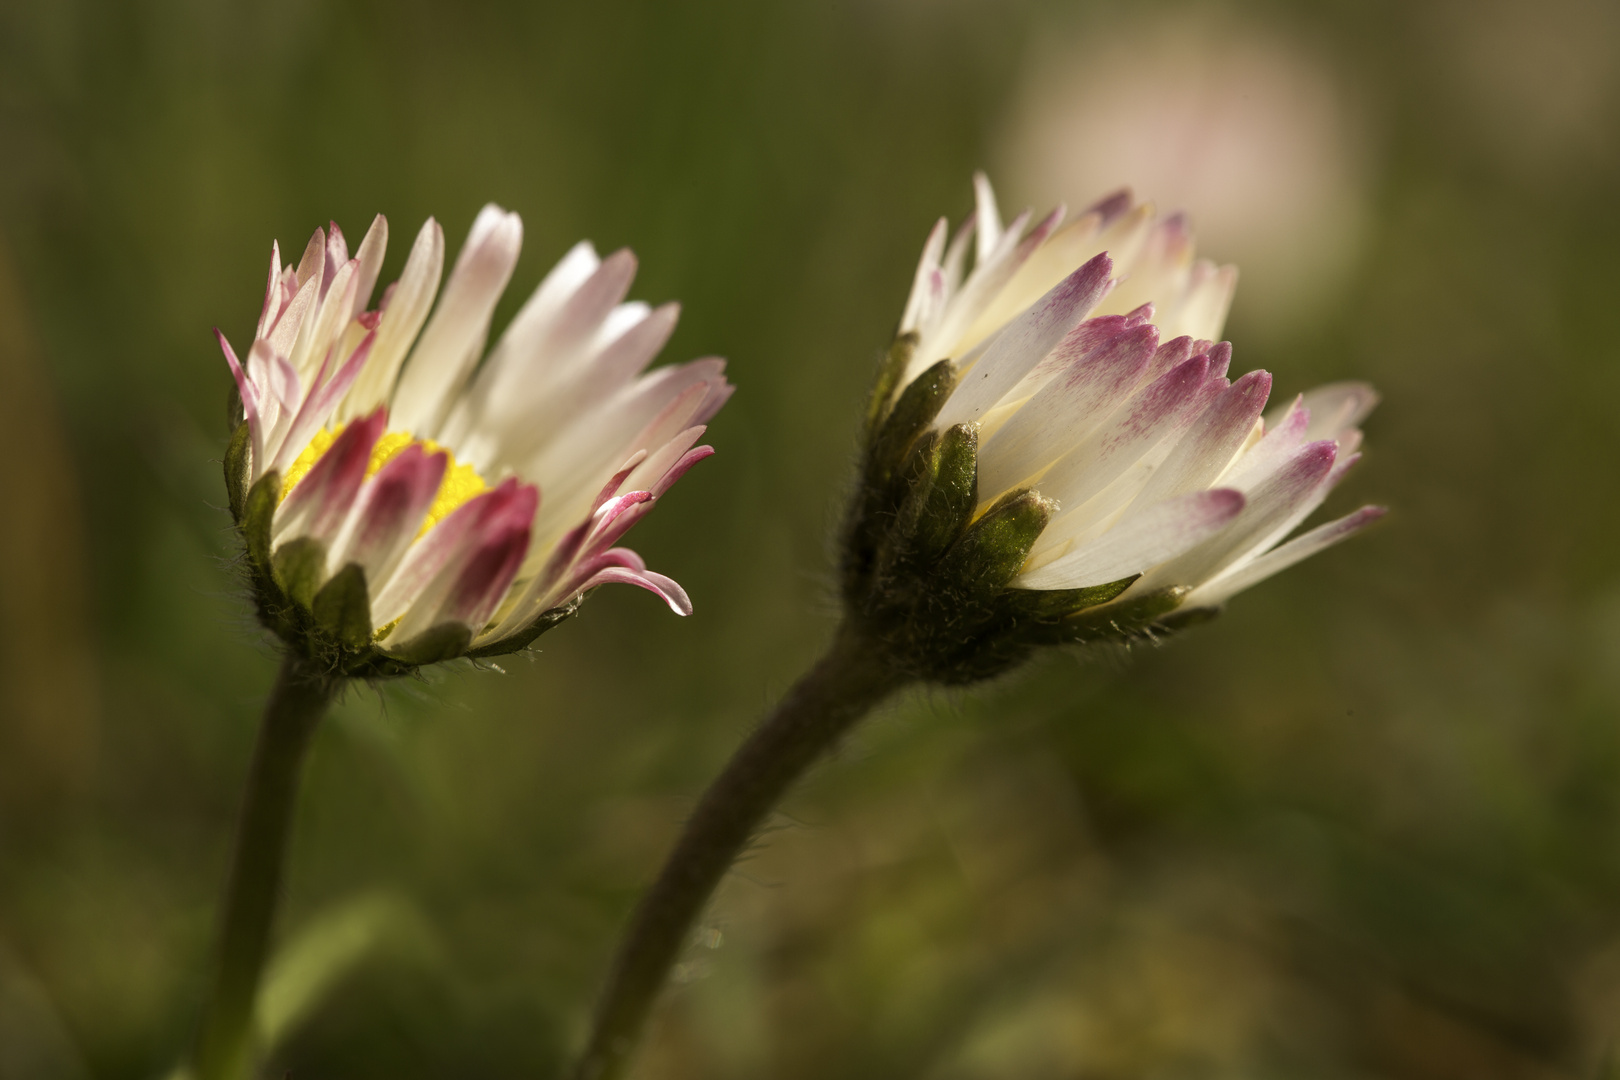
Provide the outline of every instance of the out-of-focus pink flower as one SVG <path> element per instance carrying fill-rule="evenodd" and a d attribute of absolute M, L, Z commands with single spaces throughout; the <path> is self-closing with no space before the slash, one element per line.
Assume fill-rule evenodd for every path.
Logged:
<path fill-rule="evenodd" d="M 1120 183 L 1151 194 L 1161 205 L 1192 210 L 1205 248 L 1243 265 L 1245 330 L 1268 336 L 1294 327 L 1334 296 L 1355 261 L 1366 216 L 1369 138 L 1362 110 L 1325 58 L 1284 35 L 1211 15 L 1178 11 L 1173 17 L 1136 15 L 1090 23 L 1085 33 L 1041 35 L 1005 127 L 1001 150 L 1008 184 L 1036 201 L 1086 202 Z"/>

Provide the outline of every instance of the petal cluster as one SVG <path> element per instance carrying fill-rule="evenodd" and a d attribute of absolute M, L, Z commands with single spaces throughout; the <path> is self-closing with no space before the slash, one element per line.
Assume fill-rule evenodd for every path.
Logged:
<path fill-rule="evenodd" d="M 1030 228 L 1028 212 L 1003 227 L 989 183 L 980 175 L 976 211 L 949 242 L 943 219 L 929 237 L 901 325 L 912 349 L 892 396 L 948 367 L 949 389 L 931 424 L 936 434 L 967 425 L 977 434 L 977 515 L 1025 490 L 1039 494 L 1050 515 L 1011 586 L 1031 590 L 1075 590 L 1140 576 L 1120 602 L 1159 590 L 1176 589 L 1185 607 L 1209 607 L 1364 527 L 1383 512 L 1371 506 L 1282 544 L 1358 458 L 1361 421 L 1378 401 L 1373 389 L 1357 382 L 1325 386 L 1266 413 L 1272 376 L 1260 370 L 1229 381 L 1230 344 L 1217 343 L 1236 282 L 1235 270 L 1195 258 L 1191 234 L 1182 216 L 1160 217 L 1122 192 L 1104 200 L 1064 227 L 1061 208 Z M 975 248 L 972 272 L 965 271 L 970 243 Z"/>
<path fill-rule="evenodd" d="M 713 449 L 698 444 L 706 424 L 731 395 L 722 360 L 710 358 L 644 372 L 674 330 L 679 308 L 625 301 L 637 266 L 628 250 L 603 258 L 581 242 L 549 273 L 486 356 L 492 313 L 515 268 L 523 236 L 520 217 L 490 204 L 479 214 L 441 290 L 446 247 L 440 225 L 430 218 L 416 236 L 400 278 L 369 307 L 387 246 L 388 224 L 380 214 L 352 257 L 338 225 L 315 232 L 297 265 L 285 265 L 274 247 L 261 315 L 245 361 L 219 336 L 240 397 L 243 421 L 226 467 L 233 508 L 248 537 L 249 551 L 276 589 L 348 648 L 427 659 L 524 643 L 545 619 L 600 583 L 623 582 L 650 589 L 682 615 L 691 610 L 684 590 L 617 543 L 677 479 Z"/>

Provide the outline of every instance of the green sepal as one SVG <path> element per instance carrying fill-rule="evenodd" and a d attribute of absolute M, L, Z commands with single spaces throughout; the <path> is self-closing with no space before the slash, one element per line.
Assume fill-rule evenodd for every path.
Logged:
<path fill-rule="evenodd" d="M 237 426 L 229 442 L 224 458 L 223 467 L 229 507 L 234 521 L 238 523 L 242 521 L 247 492 L 246 483 L 251 436 L 249 424 L 244 421 Z"/>
<path fill-rule="evenodd" d="M 1029 618 L 1044 619 L 1062 618 L 1111 601 L 1120 595 L 1141 576 L 1136 574 L 1108 583 L 1077 589 L 1045 590 L 1008 589 L 1007 602 L 1017 613 Z"/>
<path fill-rule="evenodd" d="M 961 536 L 941 561 L 940 575 L 955 586 L 981 592 L 993 592 L 1006 586 L 1020 570 L 1034 544 L 1049 522 L 1055 510 L 1055 503 L 1025 488 L 1009 493 L 1001 498 Z"/>
<path fill-rule="evenodd" d="M 915 332 L 897 335 L 881 361 L 878 376 L 868 404 L 865 428 L 869 442 L 887 415 L 890 403 L 913 356 L 919 339 Z"/>
<path fill-rule="evenodd" d="M 544 612 L 525 629 L 491 644 L 473 650 L 466 655 L 472 658 L 477 659 L 507 655 L 526 649 L 541 635 L 575 614 L 581 603 L 581 598 L 576 598 L 567 604 Z"/>
<path fill-rule="evenodd" d="M 289 599 L 305 608 L 310 608 L 317 591 L 325 579 L 327 555 L 324 543 L 312 537 L 300 537 L 283 544 L 275 551 L 271 561 L 273 579 Z"/>
<path fill-rule="evenodd" d="M 269 575 L 271 570 L 270 548 L 272 524 L 279 500 L 281 482 L 278 472 L 270 472 L 256 482 L 246 496 L 243 512 L 238 521 L 244 540 L 248 557 L 261 574 Z"/>
<path fill-rule="evenodd" d="M 915 558 L 930 563 L 939 558 L 968 525 L 977 500 L 977 465 L 978 431 L 975 425 L 961 424 L 948 429 L 931 449 L 932 482 L 919 516 L 912 546 Z"/>
<path fill-rule="evenodd" d="M 916 482 L 927 474 L 930 463 L 926 457 L 918 457 L 918 445 L 929 435 L 928 428 L 955 385 L 955 373 L 949 361 L 941 361 L 906 386 L 895 406 L 868 441 L 865 451 L 861 484 L 845 521 L 841 575 L 845 597 L 859 596 L 870 590 L 881 563 L 892 563 L 904 550 L 905 538 L 895 529 L 906 513 L 908 499 L 914 500 L 909 521 L 914 524 L 921 508 L 916 502 Z"/>
<path fill-rule="evenodd" d="M 439 624 L 425 631 L 399 647 L 387 649 L 387 656 L 411 665 L 426 665 L 465 655 L 472 638 L 472 629 L 463 623 L 453 621 Z"/>
<path fill-rule="evenodd" d="M 898 506 L 889 516 L 891 520 L 880 536 L 878 544 L 880 565 L 891 571 L 896 560 L 908 563 L 915 534 L 937 477 L 939 435 L 926 430 L 917 440 L 906 460 L 894 485 L 898 498 Z"/>
<path fill-rule="evenodd" d="M 316 622 L 325 632 L 349 649 L 360 650 L 368 645 L 372 638 L 371 610 L 365 573 L 360 564 L 350 563 L 335 575 L 315 594 L 311 607 Z"/>
<path fill-rule="evenodd" d="M 912 446 L 933 421 L 956 386 L 955 366 L 948 360 L 942 360 L 925 371 L 905 387 L 891 412 L 878 429 L 872 442 L 866 471 L 867 485 L 885 486 L 904 461 Z"/>
<path fill-rule="evenodd" d="M 1192 590 L 1185 586 L 1174 586 L 1152 592 L 1112 605 L 1088 609 L 1062 619 L 1051 628 L 1050 641 L 1057 643 L 1081 643 L 1151 637 L 1154 632 L 1173 629 L 1165 621 L 1182 603 Z"/>

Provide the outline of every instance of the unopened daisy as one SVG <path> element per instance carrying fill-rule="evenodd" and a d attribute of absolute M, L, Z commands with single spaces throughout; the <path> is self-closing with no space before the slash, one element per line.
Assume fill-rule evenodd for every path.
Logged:
<path fill-rule="evenodd" d="M 1259 370 L 1230 381 L 1231 345 L 1217 342 L 1236 282 L 1236 270 L 1196 258 L 1186 219 L 1114 194 L 1064 226 L 1061 208 L 1029 228 L 1028 212 L 1003 226 L 989 183 L 980 175 L 975 213 L 949 241 L 943 219 L 929 237 L 882 381 L 871 405 L 865 491 L 850 521 L 844 591 L 859 614 L 921 674 L 957 681 L 982 677 L 1041 642 L 1130 636 L 1161 623 L 1171 611 L 1213 609 L 1237 592 L 1356 532 L 1383 512 L 1370 506 L 1281 544 L 1358 459 L 1359 423 L 1378 400 L 1365 383 L 1331 384 L 1265 413 L 1272 376 Z"/>
<path fill-rule="evenodd" d="M 713 451 L 698 444 L 706 423 L 732 393 L 718 358 L 643 372 L 674 329 L 679 308 L 625 301 L 637 264 L 628 250 L 600 259 L 589 243 L 578 244 L 547 276 L 485 358 L 491 316 L 517 262 L 523 229 L 518 216 L 490 204 L 479 214 L 441 292 L 445 247 L 441 228 L 431 218 L 417 234 L 401 277 L 369 308 L 388 238 L 387 221 L 379 215 L 352 257 L 337 224 L 315 232 L 295 267 L 273 249 L 263 308 L 245 360 L 219 335 L 239 395 L 243 419 L 225 466 L 233 511 L 245 535 L 265 618 L 282 636 L 351 674 L 386 674 L 457 655 L 486 656 L 521 648 L 595 586 L 619 581 L 650 589 L 682 615 L 692 610 L 684 590 L 617 543 L 686 470 Z"/>

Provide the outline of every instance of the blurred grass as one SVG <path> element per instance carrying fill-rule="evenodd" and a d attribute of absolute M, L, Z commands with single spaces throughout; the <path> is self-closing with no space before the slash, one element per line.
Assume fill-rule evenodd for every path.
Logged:
<path fill-rule="evenodd" d="M 633 589 L 601 592 L 532 659 L 351 695 L 316 745 L 294 852 L 288 928 L 368 889 L 412 897 L 434 940 L 360 964 L 280 1050 L 275 1066 L 305 1077 L 552 1076 L 578 1038 L 617 929 L 696 795 L 761 709 L 813 655 L 829 625 L 825 550 L 871 360 L 890 332 L 929 222 L 967 209 L 967 174 L 989 159 L 1031 48 L 1116 7 L 956 0 L 595 5 L 13 1 L 0 7 L 0 409 L 11 454 L 0 480 L 0 1076 L 151 1077 L 168 1070 L 196 1013 L 214 902 L 270 657 L 236 591 L 218 472 L 226 378 L 207 328 L 246 339 L 269 240 L 293 247 L 332 216 L 354 236 L 381 210 L 402 236 L 433 212 L 455 243 L 490 198 L 525 215 L 526 251 L 499 323 L 574 239 L 635 246 L 644 268 L 633 295 L 686 305 L 667 358 L 723 353 L 741 392 L 711 429 L 719 450 L 637 534 L 636 547 L 693 593 L 698 614 L 682 622 Z M 1241 287 L 1230 330 L 1240 369 L 1268 367 L 1282 396 L 1328 378 L 1369 377 L 1385 392 L 1366 460 L 1329 509 L 1375 498 L 1396 508 L 1387 526 L 1243 597 L 1215 626 L 1128 658 L 1051 657 L 1001 686 L 902 702 L 815 776 L 723 892 L 648 1047 L 646 1077 L 1268 1077 L 1532 1078 L 1598 1075 L 1620 1015 L 1620 504 L 1616 463 L 1616 39 L 1600 5 L 1564 0 L 1536 25 L 1575 27 L 1580 56 L 1537 45 L 1510 5 L 1249 2 L 1222 11 L 1324 48 L 1364 97 L 1377 156 L 1361 267 L 1319 318 L 1285 336 L 1246 332 Z"/>

